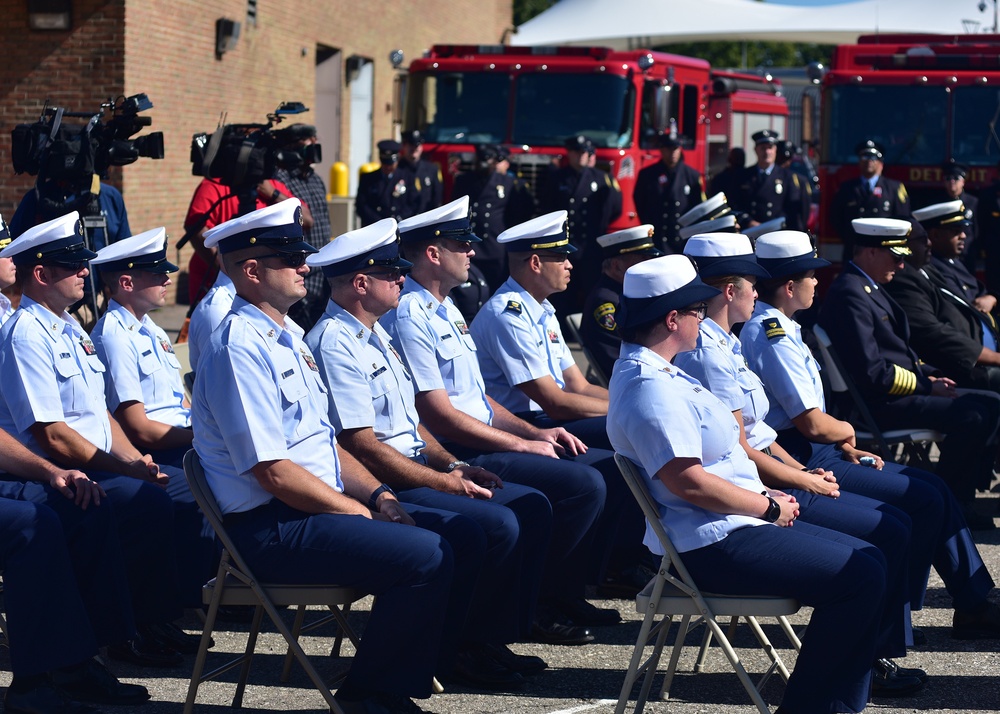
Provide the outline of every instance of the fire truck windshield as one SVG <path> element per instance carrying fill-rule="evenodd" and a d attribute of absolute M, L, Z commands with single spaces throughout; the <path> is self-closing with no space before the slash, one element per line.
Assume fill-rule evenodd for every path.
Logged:
<path fill-rule="evenodd" d="M 632 142 L 634 90 L 627 77 L 608 74 L 576 73 L 525 73 L 512 77 L 508 74 L 480 72 L 414 72 L 408 79 L 405 128 L 420 128 L 430 142 L 459 143 L 505 143 L 561 147 L 566 139 L 576 133 L 585 133 L 599 147 L 627 148 Z M 513 123 L 507 126 L 513 81 Z"/>
<path fill-rule="evenodd" d="M 868 86 L 841 85 L 832 87 L 824 99 L 824 112 L 829 112 L 830 121 L 825 163 L 854 164 L 857 160 L 855 146 L 869 137 L 885 147 L 885 163 L 892 166 L 903 165 L 940 165 L 947 158 L 947 121 L 949 109 L 949 94 L 944 86 L 898 86 L 890 85 Z"/>
<path fill-rule="evenodd" d="M 954 92 L 955 119 L 953 125 L 953 156 L 957 162 L 968 165 L 994 165 L 1000 157 L 1000 131 L 997 126 L 1000 121 L 1000 88 L 984 86 L 966 86 L 956 88 Z"/>

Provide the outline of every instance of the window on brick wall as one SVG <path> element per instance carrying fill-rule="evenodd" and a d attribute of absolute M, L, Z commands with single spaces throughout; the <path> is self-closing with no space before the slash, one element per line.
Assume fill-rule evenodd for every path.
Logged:
<path fill-rule="evenodd" d="M 249 26 L 257 26 L 257 0 L 247 0 L 247 22 Z"/>

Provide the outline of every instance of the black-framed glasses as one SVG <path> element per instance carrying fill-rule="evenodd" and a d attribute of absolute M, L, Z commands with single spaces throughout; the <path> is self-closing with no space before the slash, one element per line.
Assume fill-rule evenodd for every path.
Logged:
<path fill-rule="evenodd" d="M 251 260 L 260 260 L 270 258 L 278 258 L 282 262 L 284 266 L 291 268 L 298 268 L 305 264 L 308 253 L 303 252 L 282 252 L 255 256 L 238 261 L 237 266 Z"/>
<path fill-rule="evenodd" d="M 396 282 L 405 274 L 403 269 L 397 267 L 382 270 L 378 270 L 362 273 L 365 275 L 385 280 L 389 282 Z"/>
<path fill-rule="evenodd" d="M 690 314 L 696 316 L 699 321 L 701 321 L 705 319 L 707 315 L 707 311 L 708 307 L 707 303 L 700 303 L 678 311 L 680 314 Z"/>

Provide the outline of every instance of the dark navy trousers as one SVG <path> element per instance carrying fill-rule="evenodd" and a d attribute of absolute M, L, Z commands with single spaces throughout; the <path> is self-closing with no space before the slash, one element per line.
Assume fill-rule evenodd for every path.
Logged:
<path fill-rule="evenodd" d="M 56 514 L 44 505 L 0 497 L 0 565 L 4 578 L 4 599 L 9 635 L 11 665 L 14 676 L 30 676 L 78 663 L 96 654 L 97 644 L 88 615 L 88 610 L 78 591 L 62 526 Z M 96 512 L 89 520 L 99 520 Z"/>
<path fill-rule="evenodd" d="M 225 516 L 226 529 L 257 579 L 275 582 L 342 585 L 376 595 L 363 636 L 342 689 L 362 698 L 380 692 L 423 698 L 430 696 L 432 679 L 439 671 L 443 640 L 459 629 L 461 616 L 452 605 L 466 605 L 473 578 L 466 577 L 452 588 L 456 565 L 470 569 L 470 561 L 482 556 L 483 544 L 474 525 L 464 517 L 421 508 L 410 511 L 416 523 L 442 532 L 350 515 L 303 513 L 275 499 L 249 512 Z M 462 551 L 454 553 L 450 542 L 458 543 Z"/>

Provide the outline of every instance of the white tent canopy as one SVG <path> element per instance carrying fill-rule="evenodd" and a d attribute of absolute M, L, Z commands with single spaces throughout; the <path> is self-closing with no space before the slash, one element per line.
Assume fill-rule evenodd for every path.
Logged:
<path fill-rule="evenodd" d="M 960 34 L 992 28 L 994 17 L 978 10 L 978 0 L 864 0 L 809 6 L 757 2 L 753 0 L 561 0 L 552 7 L 519 27 L 510 42 L 516 45 L 599 45 L 620 49 L 643 48 L 674 42 L 721 40 L 764 40 L 831 44 L 852 43 L 861 34 L 900 32 Z"/>

